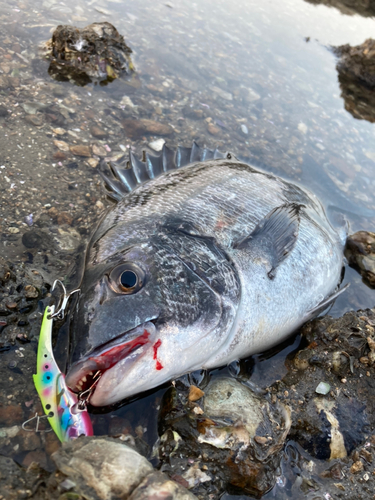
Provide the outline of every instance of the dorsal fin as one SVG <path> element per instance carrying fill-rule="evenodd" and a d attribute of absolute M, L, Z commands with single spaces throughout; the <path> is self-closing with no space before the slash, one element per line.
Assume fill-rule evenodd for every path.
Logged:
<path fill-rule="evenodd" d="M 226 157 L 228 153 L 223 153 L 216 149 L 200 148 L 198 144 L 194 141 L 191 148 L 183 147 L 178 147 L 176 151 L 170 149 L 164 144 L 162 149 L 159 153 L 151 154 L 144 152 L 142 160 L 138 158 L 130 151 L 129 159 L 121 163 L 109 162 L 103 160 L 100 165 L 99 171 L 104 181 L 108 196 L 118 201 L 124 197 L 139 185 L 152 179 L 167 171 L 186 166 L 192 163 L 214 159 L 221 159 Z"/>

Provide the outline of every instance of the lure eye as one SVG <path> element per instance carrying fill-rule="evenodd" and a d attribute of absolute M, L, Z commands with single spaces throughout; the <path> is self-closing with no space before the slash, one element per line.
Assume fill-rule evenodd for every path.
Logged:
<path fill-rule="evenodd" d="M 133 263 L 129 262 L 119 265 L 112 270 L 109 276 L 109 284 L 113 290 L 117 293 L 126 294 L 132 294 L 138 291 L 143 286 L 145 279 L 145 273 L 140 267 Z"/>

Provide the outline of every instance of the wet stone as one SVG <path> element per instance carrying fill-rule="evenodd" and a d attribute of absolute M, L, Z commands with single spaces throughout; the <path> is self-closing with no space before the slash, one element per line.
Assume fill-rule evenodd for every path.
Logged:
<path fill-rule="evenodd" d="M 129 446 L 111 438 L 92 438 L 82 437 L 74 441 L 64 443 L 61 449 L 54 453 L 52 457 L 58 469 L 76 484 L 76 488 L 84 497 L 105 499 L 113 498 L 120 492 L 124 499 L 153 469 L 150 463 Z"/>
<path fill-rule="evenodd" d="M 37 248 L 42 246 L 43 240 L 43 234 L 42 232 L 35 229 L 25 232 L 22 236 L 22 241 L 23 245 L 27 248 Z"/>
<path fill-rule="evenodd" d="M 126 44 L 122 35 L 120 35 L 114 26 L 107 22 L 91 24 L 82 29 L 67 25 L 59 25 L 53 33 L 52 39 L 47 42 L 45 47 L 47 59 L 51 62 L 48 71 L 51 77 L 59 81 L 71 81 L 78 85 L 83 86 L 91 82 L 109 82 L 123 75 L 130 75 L 133 71 L 133 65 L 130 58 L 131 50 Z"/>
<path fill-rule="evenodd" d="M 127 500 L 150 500 L 154 499 L 186 500 L 193 500 L 197 498 L 184 487 L 176 482 L 171 480 L 166 476 L 160 472 L 155 471 L 144 479 L 141 483 L 133 492 Z"/>
<path fill-rule="evenodd" d="M 363 277 L 371 286 L 375 286 L 375 233 L 360 231 L 348 237 L 346 245 L 345 253 L 350 265 L 358 269 Z"/>
<path fill-rule="evenodd" d="M 8 111 L 6 107 L 2 105 L 0 105 L 0 117 L 5 117 L 9 115 Z"/>
<path fill-rule="evenodd" d="M 127 119 L 122 121 L 122 124 L 126 134 L 130 138 L 137 138 L 143 135 L 170 135 L 173 133 L 173 129 L 168 125 L 149 119 L 141 119 L 139 120 Z"/>
<path fill-rule="evenodd" d="M 26 121 L 31 124 L 37 127 L 39 127 L 43 126 L 44 122 L 43 117 L 40 115 L 26 115 L 25 118 Z"/>
<path fill-rule="evenodd" d="M 108 133 L 97 125 L 94 125 L 90 127 L 90 132 L 92 136 L 97 138 L 99 139 L 103 139 L 107 137 L 108 135 Z"/>
<path fill-rule="evenodd" d="M 179 474 L 188 484 L 192 492 L 200 498 L 207 498 L 210 491 L 216 499 L 229 487 L 233 487 L 242 493 L 259 496 L 267 492 L 276 482 L 276 470 L 279 465 L 281 457 L 280 453 L 289 430 L 291 421 L 289 409 L 285 405 L 273 404 L 267 399 L 254 393 L 250 389 L 234 379 L 220 378 L 209 383 L 199 404 L 189 401 L 189 393 L 184 394 L 179 388 L 178 392 L 172 387 L 164 396 L 159 416 L 159 430 L 160 436 L 159 457 L 162 463 L 162 470 L 170 475 Z M 179 450 L 176 454 L 170 452 Z"/>
<path fill-rule="evenodd" d="M 85 145 L 73 145 L 75 146 L 70 146 L 70 150 L 74 155 L 79 156 L 87 157 L 91 157 L 91 150 L 89 146 Z"/>

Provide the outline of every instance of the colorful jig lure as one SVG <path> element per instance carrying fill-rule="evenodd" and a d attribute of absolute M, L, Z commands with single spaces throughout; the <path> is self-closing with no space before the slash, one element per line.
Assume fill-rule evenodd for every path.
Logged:
<path fill-rule="evenodd" d="M 55 306 L 48 306 L 45 311 L 42 323 L 38 347 L 37 360 L 37 374 L 33 375 L 34 383 L 40 398 L 49 422 L 60 441 L 64 442 L 78 437 L 80 435 L 93 435 L 93 431 L 91 421 L 86 408 L 86 402 L 80 399 L 76 394 L 69 390 L 65 383 L 65 378 L 58 366 L 54 358 L 52 346 L 52 325 Z"/>

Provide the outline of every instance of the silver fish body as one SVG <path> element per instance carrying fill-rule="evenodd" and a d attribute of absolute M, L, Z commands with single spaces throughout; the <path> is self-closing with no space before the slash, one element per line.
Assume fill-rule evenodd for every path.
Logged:
<path fill-rule="evenodd" d="M 72 346 L 71 365 L 66 378 L 67 384 L 75 391 L 84 390 L 90 382 L 91 374 L 100 371 L 102 376 L 90 400 L 93 405 L 104 406 L 149 389 L 194 370 L 213 368 L 264 350 L 282 341 L 307 320 L 317 315 L 335 298 L 343 264 L 344 230 L 333 228 L 317 198 L 305 189 L 239 161 L 231 155 L 214 159 L 218 155 L 194 146 L 191 150 L 179 148 L 175 157 L 166 147 L 158 158 L 147 156 L 145 163 L 131 157 L 131 169 L 122 169 L 115 165 L 104 177 L 118 203 L 106 213 L 89 244 L 80 297 L 72 315 Z"/>

